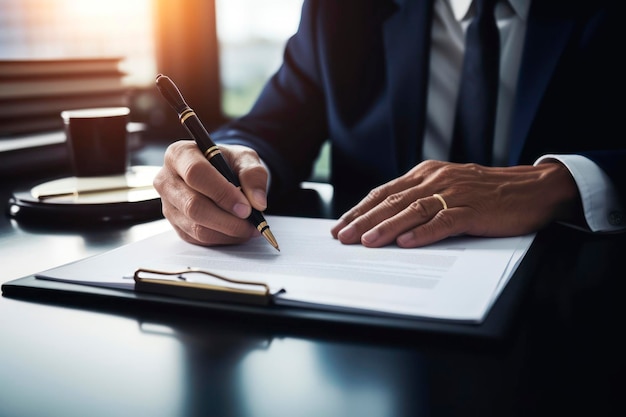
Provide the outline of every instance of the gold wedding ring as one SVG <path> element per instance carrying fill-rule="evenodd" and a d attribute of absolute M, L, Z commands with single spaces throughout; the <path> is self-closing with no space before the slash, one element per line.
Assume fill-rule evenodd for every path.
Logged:
<path fill-rule="evenodd" d="M 433 197 L 437 198 L 442 204 L 443 206 L 443 210 L 447 209 L 448 207 L 446 202 L 443 197 L 439 194 L 435 193 L 434 195 L 433 193 Z"/>

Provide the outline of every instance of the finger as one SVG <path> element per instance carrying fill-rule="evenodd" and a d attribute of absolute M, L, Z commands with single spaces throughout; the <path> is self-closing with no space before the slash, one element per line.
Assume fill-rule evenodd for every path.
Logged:
<path fill-rule="evenodd" d="M 269 173 L 261 161 L 256 151 L 246 147 L 240 146 L 222 146 L 221 148 L 224 155 L 233 169 L 237 174 L 243 191 L 250 204 L 257 210 L 264 211 L 267 207 L 267 190 Z"/>
<path fill-rule="evenodd" d="M 161 196 L 163 214 L 171 223 L 184 230 L 186 234 L 206 244 L 211 242 L 213 238 L 204 236 L 208 232 L 202 229 L 213 230 L 228 236 L 246 239 L 250 236 L 252 230 L 256 230 L 248 222 L 224 210 L 218 206 L 209 198 L 190 187 L 178 176 L 164 168 L 157 175 L 155 179 L 155 185 Z"/>
<path fill-rule="evenodd" d="M 340 231 L 344 229 L 352 222 L 363 214 L 367 212 L 381 202 L 381 196 L 384 195 L 384 191 L 383 187 L 377 187 L 369 192 L 366 197 L 361 200 L 358 204 L 342 215 L 340 217 L 336 223 L 331 229 L 331 233 L 334 238 L 338 240 Z M 344 238 L 347 238 L 347 230 L 344 234 Z"/>
<path fill-rule="evenodd" d="M 339 239 L 339 233 L 357 219 L 369 212 L 388 198 L 393 195 L 402 192 L 406 187 L 401 181 L 401 177 L 373 189 L 355 206 L 341 216 L 331 231 L 334 238 Z M 348 238 L 348 231 L 343 231 L 344 239 Z M 352 241 L 354 239 L 348 239 Z M 353 241 L 352 243 L 357 243 Z"/>
<path fill-rule="evenodd" d="M 364 246 L 371 247 L 380 247 L 391 243 L 402 234 L 415 227 L 432 221 L 444 208 L 441 201 L 435 196 L 424 197 L 414 201 L 403 210 L 397 214 L 381 222 L 366 232 L 361 237 L 361 242 Z"/>
<path fill-rule="evenodd" d="M 355 219 L 337 233 L 337 237 L 343 244 L 359 243 L 363 234 L 385 221 L 396 215 L 407 207 L 413 199 L 409 190 L 405 192 L 394 194 L 386 198 L 379 204 Z"/>
<path fill-rule="evenodd" d="M 347 212 L 343 214 L 331 230 L 332 235 L 336 238 L 339 238 L 339 233 L 358 218 L 363 216 L 370 211 L 395 195 L 407 192 L 412 189 L 412 196 L 408 197 L 414 200 L 417 196 L 417 192 L 414 188 L 422 183 L 425 177 L 423 172 L 427 173 L 433 168 L 428 168 L 429 165 L 441 163 L 437 161 L 426 161 L 411 170 L 402 176 L 394 179 L 370 191 L 366 197 L 360 201 L 357 205 Z M 401 205 L 401 210 L 407 205 Z M 426 167 L 425 172 L 420 171 Z M 393 214 L 397 213 L 400 210 L 396 210 Z"/>
<path fill-rule="evenodd" d="M 246 218 L 250 215 L 251 207 L 247 199 L 236 186 L 230 183 L 199 151 L 193 142 L 187 141 L 181 141 L 169 146 L 165 156 L 165 165 L 173 174 L 177 174 L 188 187 L 207 197 L 224 210 L 234 214 L 240 218 Z"/>
<path fill-rule="evenodd" d="M 163 213 L 177 231 L 179 235 L 189 242 L 204 245 L 220 245 L 242 243 L 246 241 L 258 231 L 246 220 L 240 219 L 220 209 L 209 201 L 211 200 L 204 199 L 208 202 L 205 208 L 196 209 L 186 212 L 179 210 L 176 206 L 165 201 L 163 204 Z"/>
<path fill-rule="evenodd" d="M 458 207 L 439 211 L 431 220 L 420 225 L 398 236 L 396 240 L 397 245 L 404 248 L 422 247 L 444 239 L 451 236 L 461 234 L 465 232 L 465 227 L 471 220 L 471 216 L 468 215 L 469 209 Z"/>
<path fill-rule="evenodd" d="M 232 245 L 244 243 L 247 239 L 233 237 L 221 234 L 217 232 L 213 231 L 207 230 L 207 234 L 203 236 L 202 240 L 198 240 L 191 235 L 185 232 L 185 230 L 175 225 L 172 225 L 175 230 L 180 238 L 187 242 L 195 245 L 208 246 L 215 246 Z"/>

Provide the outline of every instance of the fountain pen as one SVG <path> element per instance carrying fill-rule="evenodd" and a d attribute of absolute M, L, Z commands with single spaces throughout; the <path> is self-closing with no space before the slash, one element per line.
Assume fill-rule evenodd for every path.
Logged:
<path fill-rule="evenodd" d="M 156 78 L 156 83 L 157 87 L 165 99 L 174 109 L 178 114 L 180 122 L 190 134 L 203 154 L 216 169 L 230 182 L 241 190 L 241 186 L 237 177 L 228 165 L 217 145 L 214 143 L 209 134 L 194 111 L 188 106 L 178 88 L 169 77 L 159 74 Z M 266 221 L 261 212 L 253 208 L 248 219 L 274 248 L 279 250 L 279 246 Z"/>

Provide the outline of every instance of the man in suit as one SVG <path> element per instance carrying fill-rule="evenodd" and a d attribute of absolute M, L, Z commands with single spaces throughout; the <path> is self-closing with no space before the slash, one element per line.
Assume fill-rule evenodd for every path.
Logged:
<path fill-rule="evenodd" d="M 495 7 L 500 49 L 496 114 L 487 162 L 455 157 L 453 138 L 467 30 L 478 7 L 470 0 L 305 0 L 298 32 L 288 41 L 282 67 L 269 81 L 252 110 L 212 135 L 241 181 L 244 195 L 225 181 L 188 140 L 171 144 L 155 185 L 163 200 L 163 212 L 184 240 L 203 245 L 242 243 L 256 230 L 246 221 L 251 206 L 264 211 L 268 194 L 275 197 L 293 189 L 308 176 L 321 146 L 328 138 L 332 146 L 331 181 L 338 210 L 348 209 L 330 232 L 343 243 L 359 243 L 373 247 L 394 243 L 404 247 L 422 246 L 461 232 L 479 236 L 509 236 L 536 231 L 553 221 L 562 221 L 593 232 L 622 230 L 626 225 L 623 215 L 626 187 L 626 153 L 620 124 L 625 70 L 621 57 L 621 24 L 616 1 L 500 0 Z"/>

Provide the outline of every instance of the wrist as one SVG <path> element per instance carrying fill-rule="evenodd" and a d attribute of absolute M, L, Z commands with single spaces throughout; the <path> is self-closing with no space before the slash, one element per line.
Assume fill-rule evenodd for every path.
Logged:
<path fill-rule="evenodd" d="M 551 202 L 553 209 L 553 221 L 564 222 L 583 226 L 586 224 L 580 194 L 576 182 L 567 167 L 557 160 L 545 160 L 536 165 L 539 168 L 543 169 L 542 177 L 549 185 Z"/>

